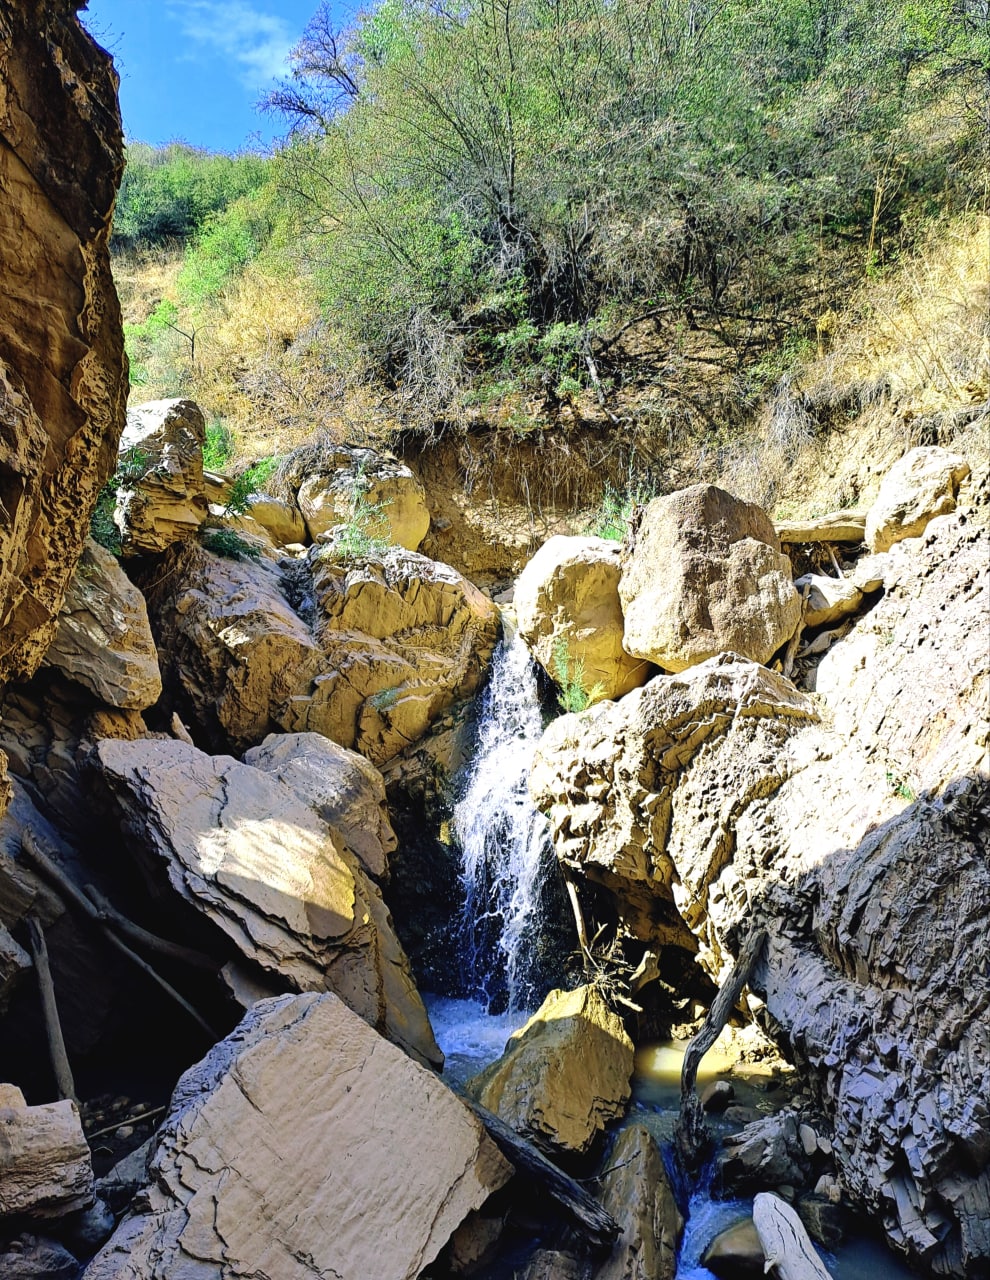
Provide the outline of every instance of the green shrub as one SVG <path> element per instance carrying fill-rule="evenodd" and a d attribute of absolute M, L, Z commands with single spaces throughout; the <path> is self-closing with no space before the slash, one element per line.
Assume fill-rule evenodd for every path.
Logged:
<path fill-rule="evenodd" d="M 114 521 L 114 513 L 119 489 L 131 486 L 149 471 L 150 456 L 145 450 L 135 447 L 120 455 L 114 473 L 100 491 L 90 521 L 90 537 L 118 557 L 121 553 L 121 534 Z"/>
<path fill-rule="evenodd" d="M 377 691 L 366 700 L 377 710 L 380 711 L 390 709 L 398 702 L 401 692 L 401 686 L 394 686 Z"/>
<path fill-rule="evenodd" d="M 246 540 L 233 529 L 222 526 L 208 526 L 200 529 L 200 542 L 208 550 L 220 556 L 236 560 L 245 559 L 259 559 L 261 554 L 260 548 Z"/>
<path fill-rule="evenodd" d="M 203 465 L 207 470 L 216 471 L 222 470 L 231 460 L 235 451 L 234 435 L 230 427 L 221 419 L 213 419 L 206 425 L 205 440 L 203 451 Z"/>
<path fill-rule="evenodd" d="M 605 691 L 604 685 L 599 681 L 588 688 L 583 660 L 572 660 L 567 642 L 563 636 L 554 643 L 552 660 L 553 674 L 557 689 L 558 704 L 564 712 L 577 713 L 585 710 L 593 703 L 601 698 Z"/>
<path fill-rule="evenodd" d="M 278 467 L 278 458 L 273 456 L 261 460 L 248 468 L 235 478 L 230 487 L 224 513 L 230 515 L 240 515 L 247 511 L 249 498 L 255 494 L 264 491 L 264 487 Z"/>

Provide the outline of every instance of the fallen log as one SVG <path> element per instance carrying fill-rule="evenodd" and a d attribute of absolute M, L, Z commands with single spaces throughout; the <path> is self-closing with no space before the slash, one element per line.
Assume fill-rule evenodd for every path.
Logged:
<path fill-rule="evenodd" d="M 750 977 L 766 938 L 766 930 L 756 929 L 749 936 L 728 978 L 719 990 L 701 1029 L 688 1044 L 682 1064 L 680 1096 L 680 1111 L 676 1134 L 677 1153 L 683 1168 L 690 1173 L 698 1168 L 707 1144 L 707 1134 L 703 1110 L 695 1090 L 698 1068 L 705 1053 L 713 1046 L 729 1017 Z"/>
<path fill-rule="evenodd" d="M 540 1183 L 550 1197 L 566 1214 L 574 1226 L 596 1249 L 607 1249 L 620 1235 L 620 1227 L 592 1195 L 576 1181 L 564 1173 L 533 1145 L 486 1108 L 462 1095 L 462 1100 L 472 1109 L 507 1159 L 519 1170 Z"/>
<path fill-rule="evenodd" d="M 753 1219 L 766 1261 L 766 1271 L 773 1269 L 780 1280 L 831 1280 L 830 1274 L 821 1261 L 799 1216 L 786 1202 L 773 1193 L 765 1192 L 755 1195 Z"/>
<path fill-rule="evenodd" d="M 44 934 L 40 925 L 34 918 L 26 920 L 30 949 L 38 983 L 51 1063 L 59 1099 L 77 1101 L 76 1091 L 58 1013 L 53 982 Z"/>

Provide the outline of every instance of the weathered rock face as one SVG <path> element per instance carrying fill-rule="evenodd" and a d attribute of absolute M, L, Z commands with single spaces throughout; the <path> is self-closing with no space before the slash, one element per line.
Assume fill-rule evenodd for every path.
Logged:
<path fill-rule="evenodd" d="M 804 610 L 804 623 L 806 627 L 813 628 L 835 622 L 855 612 L 863 600 L 863 591 L 851 579 L 831 577 L 817 574 L 807 574 L 795 580 L 795 588 L 807 594 Z"/>
<path fill-rule="evenodd" d="M 739 500 L 712 485 L 697 485 L 652 501 L 642 510 L 634 540 L 624 562 L 619 588 L 625 622 L 623 645 L 627 652 L 649 660 L 674 673 L 724 652 L 735 652 L 758 662 L 766 662 L 792 635 L 800 618 L 800 600 L 791 581 L 790 562 L 782 555 L 773 524 L 760 507 Z"/>
<path fill-rule="evenodd" d="M 0 1218 L 23 1215 L 37 1219 L 57 1217 L 92 1204 L 94 1179 L 90 1151 L 83 1132 L 77 1107 L 69 1100 L 28 1107 L 19 1089 L 4 1083 L 0 1088 Z"/>
<path fill-rule="evenodd" d="M 286 710 L 286 729 L 316 729 L 381 764 L 420 738 L 440 713 L 477 690 L 500 631 L 498 611 L 492 601 L 453 569 L 395 547 L 380 557 L 343 562 L 329 550 L 315 550 L 310 556 L 316 604 L 316 636 L 329 661 L 314 685 L 309 702 L 297 698 Z"/>
<path fill-rule="evenodd" d="M 304 544 L 307 540 L 307 528 L 300 511 L 296 505 L 279 499 L 265 493 L 250 494 L 247 500 L 247 513 L 264 528 L 275 542 L 283 546 L 294 544 Z"/>
<path fill-rule="evenodd" d="M 319 473 L 303 478 L 298 491 L 298 503 L 311 539 L 316 541 L 336 526 L 356 522 L 362 535 L 413 551 L 417 551 L 429 529 L 430 517 L 423 486 L 405 464 L 369 449 L 341 446 L 329 463 L 324 463 Z"/>
<path fill-rule="evenodd" d="M 586 694 L 597 688 L 595 700 L 616 698 L 644 683 L 652 671 L 650 663 L 627 654 L 622 645 L 624 623 L 618 594 L 621 545 L 600 538 L 555 536 L 544 543 L 516 581 L 513 603 L 520 634 L 547 673 L 559 681 L 565 673 L 559 669 L 562 658 L 572 680 L 579 671 Z"/>
<path fill-rule="evenodd" d="M 389 820 L 384 781 L 381 774 L 363 757 L 318 734 L 269 735 L 261 745 L 244 753 L 244 763 L 274 775 L 287 784 L 325 821 L 340 844 L 357 858 L 367 873 L 378 881 L 388 875 L 388 855 L 396 848 L 396 837 Z"/>
<path fill-rule="evenodd" d="M 122 135 L 116 97 L 117 79 L 108 56 L 81 29 L 69 0 L 3 0 L 0 7 L 0 181 L 4 194 L 0 226 L 0 494 L 0 683 L 31 675 L 41 661 L 55 631 L 63 596 L 78 560 L 96 497 L 111 468 L 123 420 L 127 384 L 119 306 L 111 277 L 107 247 L 114 196 L 123 167 Z"/>
<path fill-rule="evenodd" d="M 698 941 L 700 960 L 714 977 L 725 970 L 751 924 L 764 924 L 770 938 L 753 982 L 796 1059 L 815 1081 L 834 1128 L 833 1148 L 844 1186 L 883 1224 L 892 1242 L 937 1276 L 977 1276 L 990 1261 L 990 1050 L 984 1014 L 990 997 L 985 924 L 990 915 L 990 882 L 986 622 L 990 609 L 988 530 L 963 515 L 934 520 L 923 537 L 896 545 L 884 559 L 885 595 L 818 668 L 818 691 L 831 725 L 819 724 L 814 704 L 782 679 L 732 656 L 653 682 L 616 703 L 556 722 L 548 733 L 533 782 L 538 803 L 549 806 L 559 855 L 612 888 L 629 933 L 655 938 L 647 907 L 672 901 Z"/>
<path fill-rule="evenodd" d="M 964 458 L 939 447 L 931 446 L 911 449 L 885 475 L 875 502 L 867 514 L 864 537 L 871 551 L 884 552 L 899 541 L 920 535 L 932 519 L 954 511 L 959 484 L 970 474 L 970 467 Z"/>
<path fill-rule="evenodd" d="M 161 1280 L 186 1275 L 215 1280 L 234 1274 L 309 1280 L 315 1275 L 413 1280 L 438 1253 L 459 1223 L 510 1177 L 512 1171 L 469 1110 L 439 1080 L 375 1034 L 333 996 L 306 995 L 266 1001 L 252 1009 L 235 1032 L 179 1081 L 152 1163 L 152 1182 L 140 1206 L 87 1268 L 85 1280 Z"/>
<path fill-rule="evenodd" d="M 96 760 L 127 829 L 144 853 L 159 863 L 172 889 L 214 923 L 256 967 L 297 991 L 334 991 L 369 1023 L 424 1062 L 442 1063 L 427 1017 L 379 891 L 365 876 L 354 858 L 338 846 L 325 822 L 280 778 L 227 757 L 211 757 L 180 741 L 146 740 L 136 742 L 104 741 L 96 748 Z"/>
<path fill-rule="evenodd" d="M 166 561 L 167 572 L 155 571 L 146 592 L 160 651 L 167 656 L 166 685 L 204 737 L 217 749 L 240 749 L 257 744 L 272 731 L 319 733 L 379 764 L 422 737 L 432 722 L 455 702 L 475 692 L 497 639 L 498 613 L 491 601 L 453 570 L 396 547 L 380 558 L 341 562 L 323 548 L 311 553 L 312 577 L 306 565 L 264 557 L 254 562 L 225 560 L 191 544 Z M 286 592 L 316 593 L 307 603 L 313 626 L 289 605 Z M 285 566 L 294 566 L 294 584 L 284 576 Z"/>
<path fill-rule="evenodd" d="M 657 1142 L 643 1125 L 631 1125 L 622 1132 L 609 1156 L 610 1171 L 602 1181 L 602 1205 L 621 1225 L 622 1232 L 606 1261 L 595 1273 L 595 1280 L 674 1280 L 678 1245 L 683 1224 Z"/>
<path fill-rule="evenodd" d="M 610 1011 L 596 987 L 581 987 L 569 992 L 553 991 L 529 1021 L 509 1039 L 504 1055 L 468 1084 L 473 1097 L 517 1131 L 554 1151 L 574 1153 L 586 1153 L 609 1121 L 622 1114 L 629 1097 L 634 1051 L 620 1019 Z"/>
<path fill-rule="evenodd" d="M 121 709 L 144 710 L 156 703 L 162 689 L 157 650 L 151 634 L 144 597 L 128 579 L 114 556 L 90 538 L 85 543 L 83 554 L 60 611 L 56 636 L 44 660 L 107 704 Z"/>
<path fill-rule="evenodd" d="M 128 411 L 126 426 L 120 442 L 121 456 L 136 475 L 119 488 L 114 518 L 120 532 L 123 555 L 158 554 L 194 536 L 209 512 L 204 483 L 202 452 L 205 439 L 205 422 L 200 408 L 192 400 L 176 399 L 147 402 Z"/>

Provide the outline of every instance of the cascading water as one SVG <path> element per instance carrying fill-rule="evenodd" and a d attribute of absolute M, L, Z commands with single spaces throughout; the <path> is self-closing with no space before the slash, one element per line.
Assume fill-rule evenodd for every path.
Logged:
<path fill-rule="evenodd" d="M 540 883 L 552 858 L 547 822 L 529 801 L 527 777 L 543 727 L 535 669 L 527 648 L 516 636 L 496 650 L 490 681 L 482 702 L 477 750 L 453 813 L 453 829 L 461 850 L 464 899 L 460 953 L 470 991 L 489 1010 L 525 1011 L 542 993 L 534 989 L 532 962 L 538 948 Z"/>

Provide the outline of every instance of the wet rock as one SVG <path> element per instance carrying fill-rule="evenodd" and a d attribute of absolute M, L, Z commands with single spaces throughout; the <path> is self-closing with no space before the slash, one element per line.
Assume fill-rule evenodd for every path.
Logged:
<path fill-rule="evenodd" d="M 92 1204 L 94 1180 L 91 1158 L 75 1103 L 68 1100 L 28 1107 L 19 1089 L 12 1085 L 0 1085 L 0 1218 L 22 1216 L 37 1219 L 59 1218 Z"/>
<path fill-rule="evenodd" d="M 0 231 L 0 275 L 5 283 L 0 304 L 0 543 L 0 689 L 13 679 L 26 679 L 38 668 L 54 634 L 63 597 L 75 569 L 97 495 L 112 468 L 124 416 L 127 390 L 120 311 L 111 277 L 108 244 L 114 199 L 123 169 L 123 142 L 112 62 L 81 27 L 69 0 L 7 0 L 0 9 L 0 177 L 5 213 Z"/>
<path fill-rule="evenodd" d="M 305 1280 L 316 1274 L 396 1280 L 413 1280 L 443 1247 L 456 1227 L 510 1177 L 511 1169 L 472 1114 L 437 1078 L 385 1041 L 333 996 L 311 994 L 262 1002 L 247 1015 L 236 1031 L 180 1079 L 152 1161 L 152 1181 L 136 1209 L 85 1271 L 86 1280 L 159 1280 L 188 1273 L 217 1280 L 233 1272 Z"/>
<path fill-rule="evenodd" d="M 45 664 L 54 667 L 112 707 L 140 711 L 152 706 L 161 694 L 162 686 L 157 650 L 151 633 L 144 598 L 123 572 L 115 556 L 90 538 L 87 542 L 60 612 L 55 638 L 45 657 Z"/>
<path fill-rule="evenodd" d="M 726 1112 L 735 1097 L 735 1089 L 731 1082 L 724 1080 L 715 1080 L 705 1087 L 700 1096 L 700 1102 L 703 1110 L 710 1114 L 721 1114 Z"/>
<path fill-rule="evenodd" d="M 320 734 L 269 735 L 261 745 L 245 752 L 244 763 L 269 773 L 286 783 L 325 821 L 341 845 L 355 856 L 369 875 L 378 880 L 388 877 L 388 855 L 396 848 L 396 837 L 389 820 L 384 781 L 378 770 L 359 754 L 342 747 Z"/>
<path fill-rule="evenodd" d="M 203 475 L 202 451 L 205 440 L 205 423 L 201 410 L 191 399 L 154 400 L 128 410 L 126 426 L 119 447 L 130 476 L 118 489 L 114 520 L 120 532 L 123 555 L 161 554 L 175 544 L 192 539 L 209 513 Z"/>
<path fill-rule="evenodd" d="M 827 1195 L 810 1194 L 800 1197 L 795 1206 L 802 1222 L 813 1240 L 829 1251 L 834 1251 L 842 1242 L 845 1237 L 846 1212 L 840 1204 Z"/>
<path fill-rule="evenodd" d="M 22 1233 L 4 1246 L 0 1246 L 0 1274 L 7 1280 L 76 1280 L 80 1269 L 80 1263 L 64 1246 L 55 1241 L 27 1233 Z"/>
<path fill-rule="evenodd" d="M 601 1204 L 621 1226 L 621 1234 L 608 1257 L 595 1272 L 595 1280 L 674 1280 L 678 1245 L 683 1224 L 657 1142 L 643 1125 L 632 1125 L 622 1131 L 608 1156 L 609 1170 L 600 1183 Z"/>
<path fill-rule="evenodd" d="M 598 989 L 587 985 L 568 992 L 553 991 L 525 1025 L 511 1036 L 503 1056 L 468 1083 L 469 1093 L 517 1131 L 552 1152 L 587 1153 L 608 1122 L 623 1114 L 629 1096 L 634 1060 L 633 1046 L 619 1018 L 609 1010 Z"/>
<path fill-rule="evenodd" d="M 735 1280 L 739 1277 L 764 1275 L 765 1259 L 761 1242 L 752 1219 L 747 1218 L 720 1232 L 706 1249 L 701 1258 L 702 1265 L 722 1280 Z"/>
<path fill-rule="evenodd" d="M 752 1123 L 738 1133 L 724 1140 L 724 1148 L 717 1157 L 718 1179 L 725 1196 L 740 1195 L 771 1187 L 778 1188 L 786 1185 L 799 1186 L 803 1184 L 810 1167 L 799 1137 L 797 1119 L 791 1112 L 781 1112 Z"/>
<path fill-rule="evenodd" d="M 339 446 L 332 455 L 321 462 L 319 472 L 305 477 L 298 487 L 298 503 L 311 539 L 317 541 L 338 526 L 356 522 L 361 535 L 413 551 L 418 550 L 430 527 L 430 516 L 422 483 L 404 463 L 369 449 Z"/>
<path fill-rule="evenodd" d="M 912 449 L 893 465 L 883 478 L 876 500 L 866 516 L 865 539 L 872 552 L 883 552 L 901 540 L 919 536 L 933 518 L 953 512 L 960 483 L 970 474 L 970 468 L 965 459 L 940 447 L 931 446 Z"/>
<path fill-rule="evenodd" d="M 335 991 L 351 1008 L 421 1061 L 442 1062 L 424 1009 L 379 891 L 367 878 L 353 856 L 340 848 L 323 819 L 284 782 L 264 771 L 225 757 L 211 757 L 175 739 L 134 742 L 103 741 L 96 748 L 95 761 L 128 833 L 175 892 L 195 907 L 264 973 L 299 991 Z"/>
<path fill-rule="evenodd" d="M 621 569 L 619 544 L 601 538 L 556 536 L 546 541 L 515 582 L 513 605 L 520 635 L 547 673 L 556 680 L 578 680 L 587 695 L 597 690 L 591 701 L 616 698 L 643 683 L 653 671 L 649 662 L 629 656 L 623 648 L 623 619 L 618 590 Z"/>
<path fill-rule="evenodd" d="M 668 671 L 678 672 L 725 652 L 735 652 L 762 664 L 792 636 L 800 617 L 800 600 L 792 584 L 789 558 L 783 555 L 772 523 L 763 510 L 711 485 L 697 485 L 651 501 L 641 512 L 633 540 L 625 556 L 619 590 L 625 622 L 623 645 L 627 652 L 650 661 Z"/>

